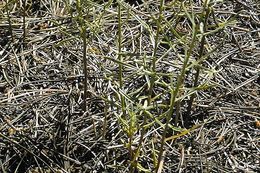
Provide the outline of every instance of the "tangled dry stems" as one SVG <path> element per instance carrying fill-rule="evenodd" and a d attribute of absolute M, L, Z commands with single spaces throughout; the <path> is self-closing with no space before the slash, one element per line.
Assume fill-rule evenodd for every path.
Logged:
<path fill-rule="evenodd" d="M 128 137 L 123 126 L 119 120 L 118 106 L 120 101 L 115 93 L 119 89 L 115 83 L 118 79 L 117 46 L 117 13 L 115 5 L 104 10 L 103 4 L 94 4 L 91 12 L 93 27 L 88 29 L 89 42 L 87 50 L 89 80 L 88 78 L 90 96 L 87 100 L 87 111 L 83 113 L 82 102 L 83 81 L 84 77 L 82 69 L 82 43 L 78 35 L 77 23 L 66 10 L 63 3 L 46 0 L 33 2 L 26 11 L 26 37 L 23 38 L 22 4 L 10 4 L 9 15 L 6 10 L 1 12 L 0 65 L 1 72 L 0 77 L 0 163 L 2 172 L 29 172 L 37 168 L 42 168 L 37 171 L 90 172 L 129 172 L 129 152 L 127 148 Z M 200 84 L 206 83 L 215 86 L 198 92 L 194 104 L 190 121 L 190 125 L 199 124 L 199 126 L 183 136 L 167 141 L 164 154 L 163 167 L 163 172 L 195 172 L 199 171 L 214 172 L 256 172 L 260 171 L 259 162 L 259 129 L 260 99 L 259 95 L 260 33 L 259 4 L 255 1 L 248 0 L 244 2 L 237 0 L 214 6 L 214 14 L 217 19 L 226 20 L 234 17 L 236 24 L 225 27 L 223 30 L 207 37 L 206 44 L 208 51 L 214 47 L 216 51 L 203 60 L 201 65 L 203 72 L 200 76 Z M 150 16 L 157 16 L 158 3 L 151 1 L 147 1 L 142 5 L 133 7 L 128 11 L 123 8 L 122 15 L 124 23 L 123 29 L 124 77 L 124 90 L 134 102 L 142 104 L 147 92 L 147 68 L 151 62 L 154 45 L 151 40 L 156 24 Z M 151 171 L 155 168 L 153 158 L 157 156 L 164 121 L 162 117 L 155 117 L 162 114 L 164 108 L 159 105 L 169 100 L 169 92 L 162 85 L 161 81 L 169 82 L 167 76 L 174 72 L 173 79 L 177 78 L 183 63 L 183 48 L 180 40 L 170 35 L 169 28 L 165 27 L 160 35 L 162 41 L 160 45 L 156 56 L 160 57 L 155 70 L 161 74 L 153 95 L 160 95 L 158 102 L 158 108 L 151 111 L 153 115 L 147 122 L 153 124 L 147 128 L 142 145 L 138 162 L 144 169 Z M 183 20 L 180 26 L 176 26 L 180 33 L 190 37 L 191 24 L 187 20 Z M 169 5 L 165 10 L 165 19 L 171 20 L 172 16 L 178 8 L 173 8 Z M 137 131 L 134 136 L 132 147 L 134 151 L 138 145 L 141 132 Z M 186 88 L 192 84 L 194 71 L 192 69 L 187 73 Z M 167 136 L 177 135 L 182 130 L 184 123 L 182 118 L 175 132 Z M 201 1 L 196 1 L 193 7 L 196 14 L 201 10 Z M 187 98 L 184 98 L 180 112 L 184 117 Z M 197 47 L 193 53 L 191 62 L 195 61 Z M 142 125 L 142 117 L 138 116 L 137 124 Z M 168 38 L 176 45 L 171 49 Z M 189 92 L 184 86 L 183 95 Z M 166 26 L 167 21 L 163 21 L 162 26 Z M 130 104 L 130 109 L 137 109 Z"/>

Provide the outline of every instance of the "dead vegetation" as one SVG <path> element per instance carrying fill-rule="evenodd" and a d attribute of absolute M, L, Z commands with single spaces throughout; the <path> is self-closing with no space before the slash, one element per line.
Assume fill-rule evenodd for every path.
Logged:
<path fill-rule="evenodd" d="M 162 8 L 159 1 L 148 0 L 138 4 L 119 3 L 121 7 L 121 26 L 119 26 L 118 4 L 114 2 L 101 2 L 84 1 L 81 9 L 77 9 L 76 2 L 44 0 L 28 1 L 10 1 L 0 1 L 0 149 L 0 172 L 105 172 L 179 172 L 260 172 L 259 162 L 260 68 L 260 5 L 258 1 L 248 0 L 229 0 L 212 4 L 208 17 L 202 14 L 204 1 L 166 1 Z M 86 27 L 86 44 L 87 75 L 83 71 L 83 42 L 80 29 Z M 205 21 L 204 26 L 198 25 L 200 29 L 195 30 L 188 14 L 194 15 L 194 23 Z M 172 104 L 173 93 L 177 89 L 172 114 L 168 117 Z M 87 87 L 86 100 L 83 100 L 85 87 Z M 190 47 L 194 37 L 194 48 Z M 183 66 L 186 68 L 181 79 Z M 85 76 L 88 85 L 84 86 Z M 184 65 L 186 56 L 187 58 L 187 66 Z M 198 81 L 194 83 L 197 73 Z M 201 28 L 204 27 L 205 37 Z M 80 10 L 84 13 L 80 16 Z M 120 42 L 119 33 L 122 37 Z"/>

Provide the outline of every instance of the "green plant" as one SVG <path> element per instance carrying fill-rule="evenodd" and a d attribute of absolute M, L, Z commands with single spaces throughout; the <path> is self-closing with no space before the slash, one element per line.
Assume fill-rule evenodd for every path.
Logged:
<path fill-rule="evenodd" d="M 143 155 L 142 150 L 148 130 L 155 127 L 162 130 L 159 148 L 157 148 L 153 142 L 149 143 L 152 147 L 152 160 L 154 164 L 154 170 L 158 172 L 162 171 L 163 163 L 163 155 L 166 155 L 165 145 L 168 140 L 174 140 L 187 134 L 199 126 L 196 125 L 189 129 L 185 129 L 178 127 L 182 109 L 182 102 L 185 100 L 188 104 L 188 115 L 190 114 L 190 110 L 197 91 L 211 87 L 206 83 L 199 84 L 199 76 L 206 72 L 201 65 L 203 62 L 215 49 L 205 52 L 206 36 L 219 31 L 223 26 L 216 27 L 216 31 L 207 31 L 210 15 L 212 15 L 212 7 L 208 1 L 205 1 L 203 7 L 200 12 L 193 10 L 193 4 L 185 1 L 176 1 L 166 5 L 164 0 L 160 0 L 157 12 L 151 12 L 148 17 L 153 24 L 149 24 L 138 16 L 134 8 L 129 6 L 121 0 L 116 0 L 117 12 L 110 16 L 117 22 L 116 29 L 116 57 L 102 56 L 100 58 L 106 61 L 116 64 L 118 73 L 114 73 L 103 64 L 99 64 L 113 94 L 108 97 L 105 95 L 100 97 L 105 101 L 105 114 L 102 137 L 105 139 L 109 111 L 112 111 L 112 115 L 116 116 L 122 131 L 126 138 L 122 137 L 121 141 L 127 149 L 129 157 L 129 172 L 142 171 L 149 172 L 140 161 Z M 87 5 L 77 1 L 76 10 L 78 15 L 75 19 L 78 24 L 83 45 L 83 66 L 85 79 L 84 84 L 84 101 L 86 101 L 88 89 L 87 86 L 88 73 L 87 68 L 88 64 L 86 55 L 87 45 L 92 40 L 87 35 L 86 30 L 94 27 L 86 19 L 91 18 L 90 11 L 92 2 L 86 1 Z M 131 20 L 137 21 L 138 23 L 147 33 L 153 46 L 151 56 L 147 56 L 145 51 L 142 50 L 142 46 L 140 43 L 140 54 L 136 60 L 132 59 L 136 52 L 126 51 L 125 45 L 127 41 L 127 27 L 131 24 Z M 145 83 L 141 86 L 132 90 L 126 84 L 128 80 L 132 81 L 136 78 L 140 79 L 145 79 Z M 173 67 L 178 67 L 177 73 L 160 71 L 158 68 L 163 62 Z M 185 87 L 188 81 L 187 74 L 188 70 L 196 70 L 192 88 Z M 165 15 L 165 8 L 174 8 L 178 9 L 170 20 Z M 183 20 L 189 24 L 188 31 L 184 32 L 178 30 L 179 23 Z M 176 52 L 174 59 L 180 59 L 181 64 L 177 64 L 173 61 L 168 59 L 168 52 Z M 161 56 L 159 48 L 163 41 L 169 47 Z M 110 0 L 104 7 L 104 11 L 113 3 Z M 97 21 L 101 22 L 105 12 L 100 15 Z M 188 116 L 184 118 L 184 125 L 189 121 Z M 138 132 L 140 132 L 139 140 L 134 140 Z M 183 52 L 178 52 L 176 47 L 181 47 Z M 167 137 L 171 130 L 174 136 Z M 127 69 L 131 69 L 131 73 L 126 73 Z M 90 29 L 91 33 L 95 33 L 95 31 Z M 83 108 L 86 109 L 86 102 Z M 140 33 L 141 38 L 144 33 Z M 188 96 L 190 98 L 187 102 Z"/>

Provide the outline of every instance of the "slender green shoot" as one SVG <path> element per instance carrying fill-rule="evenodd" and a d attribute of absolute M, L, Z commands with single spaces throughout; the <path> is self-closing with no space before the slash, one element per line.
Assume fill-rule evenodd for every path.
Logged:
<path fill-rule="evenodd" d="M 211 8 L 208 3 L 209 0 L 206 0 L 204 3 L 203 10 L 200 17 L 200 31 L 202 35 L 201 42 L 200 40 L 199 54 L 195 61 L 197 61 L 203 57 L 204 55 L 204 50 L 206 37 L 204 33 L 207 31 L 207 26 L 208 20 L 211 10 Z M 196 93 L 192 94 L 188 103 L 187 111 L 185 119 L 184 123 L 185 121 L 186 123 L 189 118 L 190 120 L 191 115 L 191 111 L 194 99 L 195 99 L 196 95 Z M 195 66 L 196 73 L 194 79 L 193 83 L 193 87 L 196 88 L 198 85 L 199 77 L 200 73 L 200 69 L 199 64 Z"/>
<path fill-rule="evenodd" d="M 174 107 L 176 103 L 176 98 L 180 90 L 180 88 L 183 84 L 184 79 L 187 66 L 194 47 L 195 47 L 197 32 L 198 28 L 196 24 L 195 25 L 195 20 L 193 14 L 190 16 L 189 17 L 192 23 L 192 31 L 193 29 L 192 35 L 192 39 L 188 50 L 186 49 L 185 53 L 185 57 L 181 71 L 180 75 L 178 77 L 176 87 L 171 86 L 170 91 L 171 91 L 170 108 L 166 117 L 166 121 L 163 132 L 160 146 L 157 164 L 156 167 L 156 172 L 158 172 L 160 168 L 160 164 L 158 163 L 161 163 L 163 158 L 164 148 L 166 136 L 168 129 L 171 117 L 172 117 L 174 111 Z M 183 8 L 186 9 L 186 8 L 183 2 Z M 187 11 L 187 15 L 189 15 Z"/>
<path fill-rule="evenodd" d="M 83 103 L 83 111 L 85 112 L 87 108 L 87 104 L 88 92 L 88 72 L 87 68 L 88 64 L 87 59 L 87 40 L 86 31 L 87 27 L 83 17 L 83 5 L 81 1 L 82 0 L 77 0 L 76 3 L 76 8 L 78 15 L 77 17 L 78 19 L 79 26 L 80 36 L 83 42 L 83 64 L 84 82 L 84 86 Z"/>

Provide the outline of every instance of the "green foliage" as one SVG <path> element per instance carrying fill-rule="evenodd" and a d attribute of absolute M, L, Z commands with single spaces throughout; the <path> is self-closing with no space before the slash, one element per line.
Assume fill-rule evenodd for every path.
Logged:
<path fill-rule="evenodd" d="M 103 12 L 96 14 L 90 10 L 100 6 L 92 1 L 84 1 L 76 0 L 76 15 L 71 12 L 71 15 L 78 25 L 80 36 L 84 45 L 83 50 L 84 68 L 87 66 L 86 45 L 91 42 L 91 38 L 98 37 L 98 31 L 102 31 L 102 25 L 107 22 L 103 19 L 113 4 L 117 6 L 117 12 L 113 17 L 117 23 L 115 40 L 117 53 L 117 57 L 101 56 L 103 60 L 113 62 L 117 67 L 118 73 L 114 74 L 106 67 L 102 65 L 104 76 L 109 76 L 107 79 L 113 94 L 111 99 L 101 97 L 114 112 L 112 113 L 117 119 L 122 131 L 127 138 L 120 139 L 129 152 L 130 172 L 140 171 L 147 172 L 153 171 L 145 168 L 139 160 L 143 157 L 142 149 L 147 134 L 151 129 L 156 128 L 162 129 L 159 148 L 156 148 L 153 142 L 151 144 L 154 167 L 157 173 L 161 169 L 161 165 L 165 151 L 165 145 L 168 140 L 174 140 L 187 134 L 193 130 L 195 126 L 190 129 L 186 129 L 180 126 L 179 118 L 182 102 L 185 101 L 188 103 L 187 116 L 190 116 L 192 106 L 198 91 L 205 90 L 213 86 L 209 80 L 202 83 L 199 82 L 200 75 L 205 75 L 212 78 L 217 71 L 203 67 L 203 63 L 218 47 L 207 49 L 206 37 L 213 35 L 220 32 L 228 26 L 234 24 L 234 21 L 221 21 L 213 26 L 209 22 L 214 15 L 214 4 L 220 1 L 214 1 L 206 0 L 200 9 L 195 11 L 191 1 L 174 1 L 169 4 L 165 4 L 165 0 L 161 0 L 157 7 L 158 11 L 148 14 L 148 20 L 141 19 L 136 10 L 128 5 L 124 1 L 117 0 L 115 4 L 111 0 L 103 5 Z M 137 52 L 128 52 L 124 46 L 127 38 L 126 28 L 131 24 L 131 20 L 137 22 L 146 33 L 153 48 L 149 57 L 140 47 L 141 55 L 134 61 L 128 61 L 128 59 L 134 56 Z M 145 83 L 140 87 L 134 89 L 128 88 L 127 84 L 128 80 L 132 81 L 135 79 L 144 79 Z M 178 67 L 178 72 L 166 72 L 157 69 L 165 62 L 172 68 Z M 195 71 L 196 73 L 193 77 L 192 86 L 188 88 L 185 85 L 189 80 L 186 75 L 188 71 Z M 165 11 L 168 8 L 174 8 L 178 9 L 172 15 L 171 19 L 166 18 Z M 86 68 L 84 71 L 85 77 L 85 101 L 87 98 L 87 84 L 88 72 Z M 162 43 L 169 47 L 160 57 L 159 50 Z M 176 52 L 175 57 L 176 61 L 167 59 L 169 52 Z M 170 130 L 174 133 L 178 133 L 167 139 L 167 134 Z M 131 69 L 131 75 L 125 73 L 125 69 Z M 180 54 L 177 50 L 179 46 L 184 51 Z M 138 143 L 135 139 L 139 132 Z M 184 117 L 184 121 L 188 121 L 189 117 Z M 174 64 L 177 60 L 181 62 L 180 64 Z M 185 22 L 186 26 L 181 25 Z M 90 31 L 87 35 L 86 30 Z M 172 123 L 174 118 L 175 124 Z"/>

